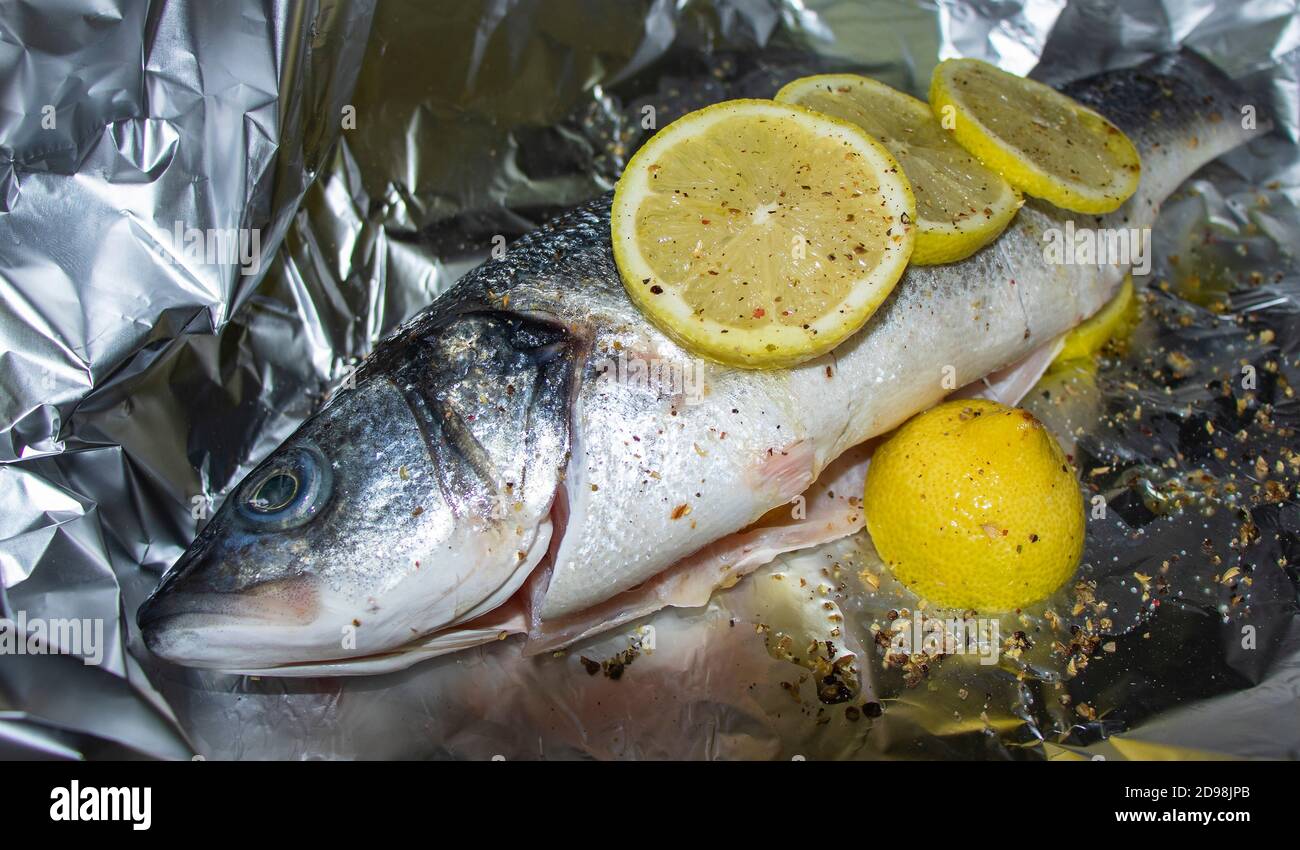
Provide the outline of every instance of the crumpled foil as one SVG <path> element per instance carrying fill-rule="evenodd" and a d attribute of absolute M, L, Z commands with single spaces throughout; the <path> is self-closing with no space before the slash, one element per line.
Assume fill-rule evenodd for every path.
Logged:
<path fill-rule="evenodd" d="M 99 618 L 106 626 L 98 665 L 69 654 L 0 654 L 0 756 L 215 758 L 1172 758 L 1300 756 L 1300 508 L 1296 507 L 1300 286 L 1292 250 L 1300 241 L 1300 31 L 1293 2 L 858 2 L 827 0 L 385 2 L 69 2 L 0 7 L 0 412 L 0 600 L 5 618 Z M 1277 131 L 1203 169 L 1166 205 L 1155 234 L 1156 266 L 1140 283 L 1144 317 L 1126 350 L 1052 370 L 1026 401 L 1072 452 L 1095 511 L 1077 584 L 1000 625 L 1009 647 L 992 666 L 969 656 L 897 656 L 888 637 L 917 615 L 917 601 L 888 576 L 864 534 L 780 559 L 698 609 L 667 611 L 549 658 L 524 659 L 511 639 L 372 678 L 275 680 L 184 670 L 152 659 L 134 626 L 134 610 L 231 487 L 302 420 L 380 338 L 488 254 L 561 209 L 607 190 L 649 129 L 716 99 L 770 96 L 785 80 L 825 70 L 858 70 L 922 96 L 937 60 L 965 54 L 1055 83 L 1185 46 L 1203 54 L 1254 91 Z M 222 263 L 186 250 L 187 228 L 258 235 L 258 263 Z M 854 653 L 853 670 L 831 666 L 837 647 Z"/>

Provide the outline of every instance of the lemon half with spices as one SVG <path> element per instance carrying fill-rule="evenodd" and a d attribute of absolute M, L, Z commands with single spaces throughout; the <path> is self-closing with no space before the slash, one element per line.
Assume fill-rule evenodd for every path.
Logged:
<path fill-rule="evenodd" d="M 941 404 L 911 419 L 874 451 L 863 494 L 866 524 L 877 552 L 899 580 L 923 598 L 942 607 L 986 612 L 1015 610 L 1049 596 L 1073 575 L 1083 551 L 1085 523 L 1082 495 L 1070 465 L 1054 437 L 1030 412 L 984 400 L 957 400 Z"/>

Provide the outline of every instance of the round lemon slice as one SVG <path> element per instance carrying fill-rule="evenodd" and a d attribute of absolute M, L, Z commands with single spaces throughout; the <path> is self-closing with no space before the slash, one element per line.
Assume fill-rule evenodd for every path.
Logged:
<path fill-rule="evenodd" d="M 830 74 L 801 78 L 780 89 L 775 100 L 809 107 L 815 111 L 848 120 L 882 142 L 898 160 L 910 182 L 917 201 L 917 234 L 912 264 L 948 263 L 963 259 L 993 241 L 1009 224 L 1024 199 L 1009 183 L 957 143 L 939 126 L 928 104 L 870 78 L 851 74 Z"/>
<path fill-rule="evenodd" d="M 853 124 L 803 108 L 759 100 L 732 100 L 688 114 L 660 131 L 633 156 L 616 187 L 610 219 L 614 257 L 631 300 L 666 334 L 691 351 L 730 365 L 749 368 L 787 367 L 823 354 L 860 328 L 890 292 L 905 269 L 914 245 L 916 209 L 908 181 L 888 150 Z"/>
<path fill-rule="evenodd" d="M 1135 192 L 1140 176 L 1140 158 L 1130 139 L 1107 119 L 1044 84 L 1008 73 L 982 61 L 969 58 L 942 61 L 933 74 L 929 96 L 931 107 L 944 129 L 950 129 L 959 143 L 1025 193 L 1038 197 L 1065 209 L 1083 213 L 1104 213 L 1116 209 Z"/>

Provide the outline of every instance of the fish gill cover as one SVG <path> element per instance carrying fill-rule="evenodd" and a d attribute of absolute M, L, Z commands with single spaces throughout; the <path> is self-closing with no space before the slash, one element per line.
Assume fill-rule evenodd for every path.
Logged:
<path fill-rule="evenodd" d="M 324 757 L 688 758 L 1284 756 L 1300 750 L 1290 678 L 1300 664 L 1296 561 L 1300 556 L 1296 386 L 1300 282 L 1290 250 L 1299 243 L 1296 80 L 1300 46 L 1291 12 L 1267 6 L 1010 2 L 972 6 L 849 2 L 578 3 L 356 3 L 85 3 L 83 14 L 0 11 L 9 44 L 0 84 L 25 110 L 0 115 L 0 612 L 25 632 L 46 624 L 57 652 L 0 652 L 0 752 L 8 756 L 279 758 Z M 1025 402 L 1073 454 L 1093 511 L 1079 581 L 1023 615 L 976 625 L 966 658 L 950 643 L 955 624 L 934 624 L 879 563 L 863 534 L 778 560 L 699 609 L 669 610 L 551 657 L 524 658 L 511 640 L 373 679 L 252 679 L 162 665 L 142 645 L 134 611 L 233 486 L 339 386 L 376 342 L 480 261 L 559 211 L 607 191 L 651 129 L 719 99 L 770 96 L 785 82 L 810 73 L 858 70 L 919 95 L 940 58 L 971 56 L 1056 84 L 1183 47 L 1199 52 L 1257 95 L 1259 120 L 1272 116 L 1276 131 L 1202 170 L 1168 202 L 1155 227 L 1153 269 L 1138 285 L 1146 317 L 1125 349 L 1050 373 Z M 84 659 L 70 653 L 71 624 L 100 623 L 78 635 Z"/>

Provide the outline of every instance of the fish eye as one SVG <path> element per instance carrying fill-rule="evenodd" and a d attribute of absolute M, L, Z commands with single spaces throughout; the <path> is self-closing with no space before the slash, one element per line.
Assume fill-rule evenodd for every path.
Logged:
<path fill-rule="evenodd" d="M 330 467 L 319 450 L 314 445 L 302 444 L 283 451 L 266 467 L 249 478 L 238 498 L 239 513 L 254 526 L 270 530 L 280 530 L 303 524 L 318 514 L 330 496 L 331 476 Z"/>
<path fill-rule="evenodd" d="M 260 513 L 268 513 L 283 509 L 294 499 L 299 489 L 299 480 L 291 470 L 282 470 L 274 473 L 264 478 L 250 497 L 248 503 L 250 508 Z"/>

